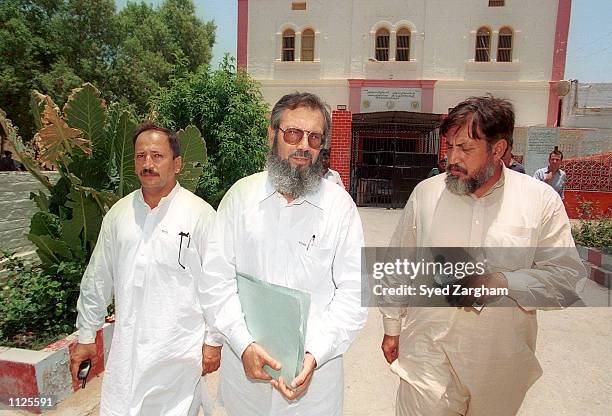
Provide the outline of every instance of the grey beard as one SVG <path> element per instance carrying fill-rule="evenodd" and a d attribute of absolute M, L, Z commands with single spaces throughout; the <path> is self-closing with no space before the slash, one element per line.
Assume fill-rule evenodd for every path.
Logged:
<path fill-rule="evenodd" d="M 321 159 L 319 159 L 307 167 L 301 168 L 292 166 L 288 160 L 281 160 L 277 154 L 276 145 L 268 152 L 267 161 L 267 165 L 268 175 L 272 184 L 279 193 L 297 198 L 301 197 L 307 194 L 316 192 L 320 186 L 321 180 L 320 173 L 322 169 Z"/>
<path fill-rule="evenodd" d="M 495 164 L 492 159 L 487 160 L 487 164 L 477 171 L 474 175 L 469 177 L 465 180 L 462 180 L 458 177 L 448 174 L 446 176 L 445 181 L 447 189 L 454 194 L 465 195 L 473 193 L 485 183 L 495 173 Z"/>

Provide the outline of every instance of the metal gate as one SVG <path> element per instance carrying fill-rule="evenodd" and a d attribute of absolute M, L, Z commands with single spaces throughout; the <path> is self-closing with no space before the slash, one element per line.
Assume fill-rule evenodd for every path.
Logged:
<path fill-rule="evenodd" d="M 437 114 L 402 112 L 353 113 L 352 130 L 351 171 L 350 192 L 357 205 L 392 208 L 403 208 L 410 194 L 418 182 L 426 178 L 430 170 L 437 165 L 440 146 L 438 130 L 442 117 Z"/>

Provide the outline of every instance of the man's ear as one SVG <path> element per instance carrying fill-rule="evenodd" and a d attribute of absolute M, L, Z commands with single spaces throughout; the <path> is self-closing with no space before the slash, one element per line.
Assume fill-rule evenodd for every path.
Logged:
<path fill-rule="evenodd" d="M 275 130 L 270 126 L 268 126 L 268 142 L 270 147 L 272 147 L 274 142 L 274 140 Z"/>
<path fill-rule="evenodd" d="M 508 146 L 508 144 L 506 140 L 498 140 L 493 146 L 493 150 L 494 160 L 500 160 L 504 155 Z"/>
<path fill-rule="evenodd" d="M 174 170 L 175 174 L 179 174 L 182 168 L 182 158 L 180 155 L 173 160 L 174 164 Z"/>

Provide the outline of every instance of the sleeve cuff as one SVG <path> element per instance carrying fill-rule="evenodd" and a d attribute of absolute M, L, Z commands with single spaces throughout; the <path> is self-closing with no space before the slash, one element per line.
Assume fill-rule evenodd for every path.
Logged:
<path fill-rule="evenodd" d="M 395 336 L 400 335 L 401 331 L 401 319 L 395 319 L 384 317 L 383 318 L 384 335 Z"/>
<path fill-rule="evenodd" d="M 246 325 L 243 321 L 235 328 L 230 337 L 228 337 L 229 344 L 239 357 L 241 357 L 246 349 L 251 343 L 255 342 L 255 340 L 247 329 Z"/>
<path fill-rule="evenodd" d="M 502 272 L 508 283 L 508 296 L 514 300 L 522 308 L 526 310 L 533 310 L 537 309 L 534 304 L 535 303 L 533 290 L 537 288 L 544 288 L 543 284 L 535 278 L 527 274 L 519 272 Z"/>
<path fill-rule="evenodd" d="M 96 336 L 96 332 L 98 332 L 94 330 L 80 329 L 78 331 L 78 343 L 81 344 L 91 344 L 95 343 Z"/>
<path fill-rule="evenodd" d="M 225 339 L 222 334 L 218 332 L 212 331 L 211 332 L 210 328 L 206 330 L 205 339 L 205 344 L 211 346 L 218 347 L 223 345 Z"/>
<path fill-rule="evenodd" d="M 331 350 L 330 346 L 325 345 L 325 343 L 320 341 L 313 341 L 308 344 L 305 348 L 305 352 L 312 354 L 316 361 L 317 367 L 319 367 L 325 363 L 330 359 L 331 355 Z"/>

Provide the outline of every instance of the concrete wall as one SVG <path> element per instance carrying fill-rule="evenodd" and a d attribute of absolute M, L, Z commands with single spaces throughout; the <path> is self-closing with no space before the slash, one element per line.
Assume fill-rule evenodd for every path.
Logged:
<path fill-rule="evenodd" d="M 563 98 L 563 106 L 561 124 L 564 127 L 587 128 L 597 128 L 612 129 L 612 83 L 600 84 L 579 83 L 578 81 L 572 80 L 569 94 Z"/>
<path fill-rule="evenodd" d="M 32 215 L 39 210 L 35 204 L 29 197 L 30 193 L 45 189 L 29 172 L 0 172 L 0 247 L 4 249 L 26 257 L 33 257 L 35 250 L 35 246 L 28 240 L 26 236 L 29 231 L 30 221 Z M 58 172 L 47 172 L 46 174 L 53 183 L 60 178 Z"/>

